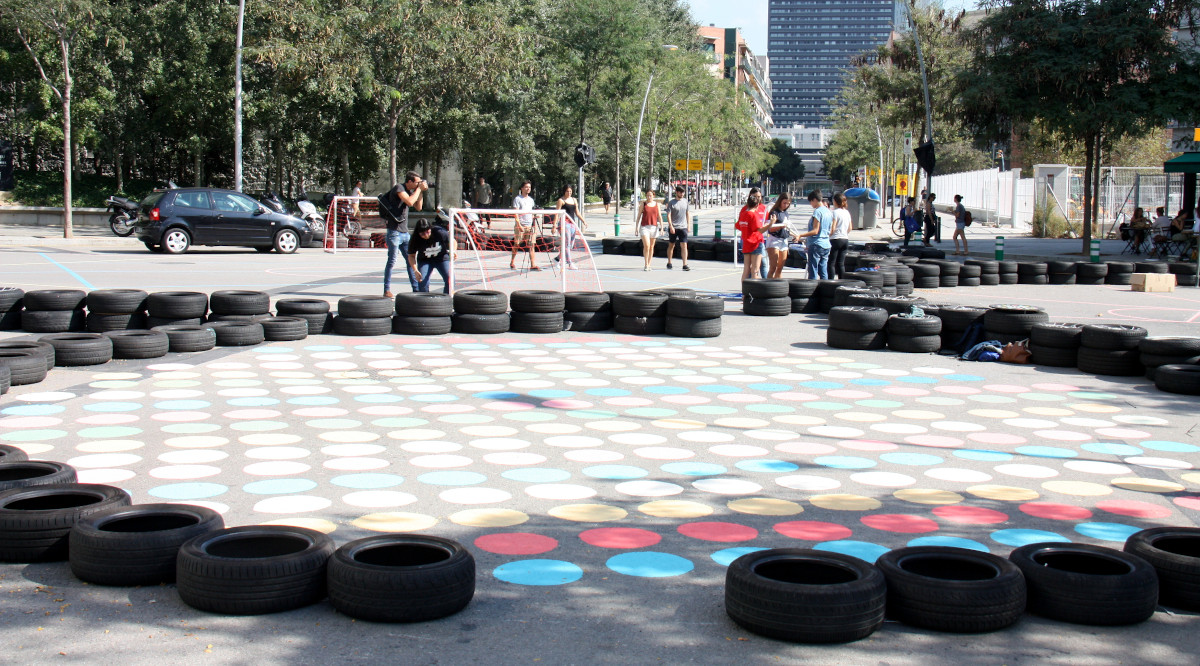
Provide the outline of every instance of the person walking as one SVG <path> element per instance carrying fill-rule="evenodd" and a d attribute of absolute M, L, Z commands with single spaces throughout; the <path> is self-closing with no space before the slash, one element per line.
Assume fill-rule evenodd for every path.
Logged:
<path fill-rule="evenodd" d="M 609 214 L 609 210 L 613 197 L 613 192 L 610 183 L 605 182 L 602 187 L 601 194 L 604 206 L 605 214 Z"/>
<path fill-rule="evenodd" d="M 690 271 L 688 264 L 688 231 L 687 227 L 689 208 L 689 203 L 685 195 L 685 188 L 681 185 L 677 185 L 674 190 L 674 195 L 667 205 L 669 225 L 669 237 L 666 268 L 673 269 L 672 260 L 675 247 L 679 245 L 683 271 Z"/>
<path fill-rule="evenodd" d="M 833 221 L 831 230 L 829 235 L 830 249 L 827 272 L 831 278 L 845 278 L 845 261 L 848 248 L 848 234 L 852 225 L 851 217 L 847 207 L 847 197 L 840 192 L 833 196 Z"/>
<path fill-rule="evenodd" d="M 640 204 L 635 225 L 643 246 L 644 271 L 650 272 L 655 242 L 661 231 L 662 223 L 661 209 L 655 198 L 655 191 L 651 189 L 646 192 L 645 200 Z"/>
<path fill-rule="evenodd" d="M 920 228 L 920 224 L 917 218 L 918 213 L 914 197 L 908 197 L 906 205 L 903 207 L 901 215 L 904 227 L 904 234 L 903 247 L 908 247 L 909 242 L 913 234 Z"/>
<path fill-rule="evenodd" d="M 535 271 L 542 270 L 537 264 L 535 248 L 536 242 L 534 219 L 534 215 L 530 213 L 519 213 L 514 228 L 514 235 L 509 269 L 516 270 L 515 262 L 518 250 L 528 252 L 530 261 L 530 270 Z M 513 199 L 513 208 L 519 211 L 532 211 L 535 207 L 534 201 L 531 195 L 531 183 L 528 179 L 522 182 L 518 195 Z"/>
<path fill-rule="evenodd" d="M 363 182 L 359 180 L 356 181 L 351 193 L 351 196 L 356 197 L 353 203 L 352 212 L 353 215 L 356 219 L 360 217 L 360 207 L 359 198 L 363 197 L 363 193 L 362 188 Z"/>
<path fill-rule="evenodd" d="M 967 239 L 965 235 L 965 229 L 968 223 L 969 215 L 962 203 L 962 196 L 957 194 L 954 197 L 955 205 L 955 231 L 953 232 L 952 239 L 955 245 L 954 255 L 968 255 Z M 963 247 L 961 253 L 959 250 L 959 239 L 962 238 Z"/>
<path fill-rule="evenodd" d="M 408 213 L 410 208 L 421 209 L 423 205 L 423 194 L 428 188 L 428 184 L 416 171 L 408 171 L 403 183 L 396 186 L 380 197 L 380 213 L 387 221 L 387 229 L 385 239 L 387 250 L 383 284 L 384 296 L 393 297 L 391 289 L 392 271 L 398 256 L 407 256 L 410 237 L 408 223 Z M 410 283 L 413 291 L 418 291 L 418 283 L 411 265 L 406 264 Z"/>
<path fill-rule="evenodd" d="M 492 203 L 492 189 L 487 183 L 485 177 L 480 175 L 472 189 L 470 207 L 476 209 L 481 209 L 488 208 Z M 482 222 L 490 229 L 490 216 L 483 216 Z"/>
<path fill-rule="evenodd" d="M 556 204 L 556 209 L 562 209 L 565 213 L 555 227 L 554 231 L 561 239 L 560 254 L 555 258 L 556 262 L 565 262 L 565 267 L 574 271 L 576 267 L 571 257 L 571 252 L 577 233 L 585 228 L 583 218 L 576 199 L 572 196 L 573 188 L 568 184 L 562 190 Z"/>
<path fill-rule="evenodd" d="M 414 237 L 409 244 L 408 265 L 418 281 L 418 288 L 413 291 L 428 292 L 430 278 L 435 270 L 440 274 L 444 282 L 443 293 L 450 293 L 450 281 L 449 274 L 451 257 L 449 232 L 441 227 L 434 227 L 429 220 L 421 219 L 415 224 Z"/>
<path fill-rule="evenodd" d="M 924 215 L 925 229 L 924 245 L 929 248 L 935 239 L 936 234 L 940 228 L 940 219 L 937 214 L 934 204 L 936 197 L 935 193 L 930 192 L 925 199 L 925 211 Z M 940 238 L 936 239 L 940 244 Z"/>
<path fill-rule="evenodd" d="M 809 231 L 797 234 L 798 237 L 815 237 L 807 245 L 808 279 L 829 279 L 828 262 L 831 245 L 829 237 L 833 221 L 833 214 L 824 204 L 820 191 L 814 190 L 808 194 L 808 201 L 814 210 L 810 222 Z"/>
<path fill-rule="evenodd" d="M 776 201 L 767 213 L 767 222 L 762 228 L 767 256 L 769 261 L 768 278 L 780 278 L 789 253 L 789 242 L 793 235 L 789 222 L 789 212 L 791 201 L 790 194 L 785 191 L 781 193 Z"/>
<path fill-rule="evenodd" d="M 761 202 L 760 196 L 756 189 L 752 189 L 739 213 L 735 228 L 741 234 L 742 240 L 743 268 L 742 281 L 760 275 L 763 254 L 760 253 L 760 247 L 763 243 L 763 235 L 762 230 L 764 226 L 765 207 Z"/>

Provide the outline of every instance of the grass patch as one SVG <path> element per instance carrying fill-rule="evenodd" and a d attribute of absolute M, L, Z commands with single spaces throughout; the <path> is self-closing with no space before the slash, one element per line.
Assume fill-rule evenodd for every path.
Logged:
<path fill-rule="evenodd" d="M 115 193 L 139 200 L 153 189 L 153 181 L 148 179 L 135 179 L 126 183 L 126 193 L 116 192 L 117 180 L 114 176 L 86 174 L 72 181 L 72 203 L 74 207 L 84 207 L 103 208 L 105 199 Z M 36 172 L 18 170 L 14 173 L 16 182 L 13 196 L 14 204 L 28 206 L 46 206 L 61 207 L 63 203 L 63 177 L 61 172 L 40 171 Z"/>
<path fill-rule="evenodd" d="M 1047 201 L 1044 201 L 1036 207 L 1033 214 L 1031 235 L 1036 238 L 1063 238 L 1067 236 L 1071 228 L 1067 220 L 1055 206 Z"/>

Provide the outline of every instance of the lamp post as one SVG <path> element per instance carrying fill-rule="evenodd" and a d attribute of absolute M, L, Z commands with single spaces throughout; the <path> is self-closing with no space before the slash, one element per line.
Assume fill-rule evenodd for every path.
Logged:
<path fill-rule="evenodd" d="M 245 0 L 239 0 L 238 7 L 238 18 L 235 51 L 235 100 L 234 109 L 235 113 L 234 126 L 234 171 L 234 190 L 242 191 L 242 81 L 241 67 L 243 40 L 243 32 L 245 8 Z"/>
<path fill-rule="evenodd" d="M 657 64 L 656 60 L 650 74 L 644 96 L 639 117 L 637 133 L 635 144 L 635 157 L 633 183 L 634 186 L 633 199 L 636 208 L 636 199 L 638 192 L 639 183 L 640 141 L 645 111 L 654 75 L 654 69 Z M 665 50 L 673 51 L 678 49 L 677 45 L 665 44 L 660 47 Z"/>

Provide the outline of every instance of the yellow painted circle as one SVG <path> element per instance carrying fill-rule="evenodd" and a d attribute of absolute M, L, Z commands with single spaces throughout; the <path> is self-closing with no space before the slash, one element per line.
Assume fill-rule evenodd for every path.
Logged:
<path fill-rule="evenodd" d="M 1001 501 L 1029 501 L 1039 497 L 1039 493 L 1030 489 L 1008 486 L 987 484 L 970 487 L 966 489 L 968 493 L 986 499 Z"/>
<path fill-rule="evenodd" d="M 1101 484 L 1079 481 L 1060 480 L 1056 481 L 1049 481 L 1042 484 L 1043 488 L 1050 491 L 1069 495 L 1091 497 L 1108 495 L 1114 491 L 1109 487 Z"/>
<path fill-rule="evenodd" d="M 887 420 L 886 416 L 879 414 L 867 412 L 845 412 L 834 415 L 838 418 L 847 421 L 865 423 L 878 422 Z"/>
<path fill-rule="evenodd" d="M 1121 408 L 1114 405 L 1110 405 L 1095 403 L 1079 403 L 1070 405 L 1071 408 L 1077 411 L 1091 413 L 1116 413 L 1121 411 Z"/>
<path fill-rule="evenodd" d="M 811 497 L 809 502 L 818 507 L 831 510 L 850 511 L 869 511 L 879 508 L 883 504 L 878 500 L 869 497 L 851 494 L 826 494 Z"/>
<path fill-rule="evenodd" d="M 946 418 L 944 414 L 932 411 L 922 410 L 903 409 L 890 412 L 894 417 L 915 420 L 938 420 Z"/>
<path fill-rule="evenodd" d="M 1186 473 L 1181 475 L 1182 480 L 1192 484 L 1200 485 L 1200 473 L 1192 472 L 1190 473 Z"/>
<path fill-rule="evenodd" d="M 727 507 L 736 512 L 755 515 L 767 515 L 771 516 L 794 515 L 802 512 L 803 508 L 800 504 L 790 501 L 771 498 L 756 497 L 728 501 Z"/>
<path fill-rule="evenodd" d="M 931 505 L 945 505 L 959 503 L 965 498 L 961 495 L 950 491 L 934 489 L 910 488 L 895 491 L 892 495 L 901 500 L 913 503 Z"/>
<path fill-rule="evenodd" d="M 696 429 L 705 428 L 706 424 L 700 421 L 684 419 L 661 419 L 650 422 L 652 426 L 661 428 L 687 430 L 688 429 Z"/>
<path fill-rule="evenodd" d="M 423 514 L 400 512 L 383 512 L 368 514 L 354 520 L 351 524 L 359 528 L 377 532 L 402 532 L 417 531 L 429 528 L 437 524 L 437 518 Z"/>
<path fill-rule="evenodd" d="M 695 502 L 683 500 L 658 500 L 643 504 L 638 508 L 641 512 L 653 516 L 667 518 L 695 518 L 709 515 L 714 511 L 711 507 Z"/>
<path fill-rule="evenodd" d="M 1073 415 L 1075 412 L 1072 410 L 1055 407 L 1029 407 L 1022 410 L 1027 413 L 1037 415 L 1055 417 L 1064 417 Z"/>
<path fill-rule="evenodd" d="M 719 418 L 714 421 L 714 425 L 721 427 L 744 429 L 750 429 L 767 427 L 769 422 L 761 419 L 738 417 L 732 417 L 730 418 Z"/>
<path fill-rule="evenodd" d="M 312 529 L 327 534 L 331 533 L 337 529 L 337 525 L 329 520 L 314 518 L 309 518 L 296 517 L 292 518 L 285 518 L 272 520 L 263 522 L 264 525 L 282 525 Z"/>
<path fill-rule="evenodd" d="M 1125 489 L 1139 492 L 1160 493 L 1164 493 L 1179 492 L 1185 490 L 1185 486 L 1171 481 L 1166 480 L 1137 477 L 1124 477 L 1111 480 L 1112 485 Z"/>
<path fill-rule="evenodd" d="M 521 511 L 506 509 L 469 509 L 452 514 L 448 518 L 456 524 L 475 527 L 508 527 L 518 525 L 528 521 L 529 516 Z"/>
<path fill-rule="evenodd" d="M 549 510 L 547 514 L 560 519 L 581 522 L 608 522 L 624 519 L 628 514 L 627 510 L 617 507 L 599 504 L 573 504 L 555 507 Z"/>
<path fill-rule="evenodd" d="M 981 418 L 991 418 L 998 419 L 1015 418 L 1021 415 L 1017 412 L 1007 410 L 991 409 L 976 409 L 968 411 L 968 414 Z"/>

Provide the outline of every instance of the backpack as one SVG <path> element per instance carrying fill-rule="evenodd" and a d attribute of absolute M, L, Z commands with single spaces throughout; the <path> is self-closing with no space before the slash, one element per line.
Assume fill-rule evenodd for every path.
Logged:
<path fill-rule="evenodd" d="M 964 225 L 969 227 L 972 223 L 973 217 L 970 211 L 965 211 L 964 216 Z"/>

